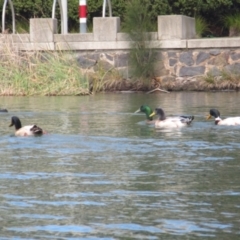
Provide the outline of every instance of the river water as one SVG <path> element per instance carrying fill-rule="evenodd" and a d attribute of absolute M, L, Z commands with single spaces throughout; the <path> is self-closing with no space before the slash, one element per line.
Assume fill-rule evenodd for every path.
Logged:
<path fill-rule="evenodd" d="M 213 120 L 208 121 L 204 119 L 212 106 L 218 108 L 223 118 L 229 116 L 240 116 L 240 93 L 232 92 L 210 93 L 180 92 L 182 93 L 131 94 L 127 93 L 117 94 L 103 94 L 79 97 L 1 97 L 1 108 L 6 107 L 9 113 L 0 113 L 0 202 L 0 239 L 84 239 L 88 240 L 137 239 L 218 239 L 229 239 L 234 240 L 240 238 L 240 126 L 229 127 L 215 126 Z M 133 114 L 143 104 L 147 104 L 154 108 L 158 106 L 162 107 L 168 115 L 188 114 L 196 116 L 191 127 L 172 130 L 156 129 L 152 126 L 146 125 L 144 114 Z M 14 137 L 14 128 L 8 128 L 12 115 L 18 116 L 24 125 L 36 123 L 49 133 L 41 137 Z"/>

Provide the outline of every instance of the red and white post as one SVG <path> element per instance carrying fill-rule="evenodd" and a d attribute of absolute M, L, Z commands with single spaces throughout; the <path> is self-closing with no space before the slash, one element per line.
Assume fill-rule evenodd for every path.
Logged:
<path fill-rule="evenodd" d="M 86 33 L 87 31 L 87 0 L 79 0 L 79 15 L 80 29 L 80 33 Z"/>

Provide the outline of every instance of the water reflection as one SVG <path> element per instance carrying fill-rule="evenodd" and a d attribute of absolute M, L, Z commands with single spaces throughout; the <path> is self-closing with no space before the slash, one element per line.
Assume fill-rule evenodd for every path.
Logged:
<path fill-rule="evenodd" d="M 145 94 L 110 94 L 85 97 L 57 97 L 51 98 L 33 97 L 29 98 L 1 97 L 2 107 L 6 107 L 10 112 L 0 114 L 0 139 L 1 161 L 0 176 L 1 224 L 0 239 L 137 239 L 238 239 L 240 211 L 239 199 L 240 195 L 239 182 L 239 137 L 240 127 L 215 126 L 214 122 L 204 120 L 211 107 L 218 108 L 223 116 L 236 116 L 238 111 L 238 93 L 172 93 L 151 95 Z M 153 107 L 160 106 L 167 110 L 169 114 L 193 114 L 195 118 L 191 126 L 179 129 L 155 129 L 153 125 L 145 125 L 145 115 L 133 113 L 142 104 L 147 104 Z M 8 128 L 11 115 L 18 115 L 26 125 L 33 122 L 45 128 L 49 134 L 36 138 L 19 138 L 14 136 L 12 130 Z"/>

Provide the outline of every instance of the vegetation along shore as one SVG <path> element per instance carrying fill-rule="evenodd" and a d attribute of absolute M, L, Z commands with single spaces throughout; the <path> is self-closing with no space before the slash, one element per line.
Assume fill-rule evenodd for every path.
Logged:
<path fill-rule="evenodd" d="M 101 92 L 128 91 L 144 91 L 148 93 L 155 92 L 156 90 L 169 91 L 214 91 L 231 90 L 238 91 L 240 86 L 240 75 L 232 71 L 223 71 L 215 76 L 211 74 L 186 78 L 182 77 L 156 77 L 151 75 L 142 77 L 128 77 L 123 75 L 119 70 L 100 61 L 95 63 L 91 68 L 82 68 L 81 58 L 73 57 L 75 55 L 56 52 L 21 52 L 7 51 L 1 54 L 1 61 L 0 72 L 1 76 L 0 83 L 0 95 L 5 96 L 23 96 L 40 95 L 44 96 L 85 95 Z"/>
<path fill-rule="evenodd" d="M 14 49 L 11 45 L 2 47 L 0 54 L 1 63 L 0 70 L 0 95 L 28 96 L 33 95 L 53 96 L 62 95 L 86 95 L 99 92 L 128 91 L 143 91 L 150 93 L 161 90 L 165 92 L 174 91 L 238 91 L 240 87 L 240 49 L 209 49 L 197 50 L 181 49 L 177 51 L 173 49 L 167 50 L 151 48 L 151 34 L 146 33 L 156 31 L 157 25 L 156 19 L 158 15 L 175 14 L 183 14 L 196 18 L 196 32 L 199 37 L 212 37 L 239 35 L 238 15 L 239 3 L 232 1 L 217 2 L 212 0 L 205 4 L 198 2 L 197 9 L 195 1 L 187 1 L 182 4 L 178 0 L 174 3 L 158 1 L 151 2 L 143 0 L 122 1 L 119 5 L 117 0 L 112 0 L 114 16 L 121 16 L 121 28 L 131 41 L 131 48 L 127 52 L 117 53 L 92 52 L 92 59 L 89 53 L 63 52 L 31 51 L 27 52 Z M 24 33 L 28 32 L 29 19 L 38 16 L 44 17 L 49 16 L 51 1 L 42 6 L 36 4 L 29 0 L 24 1 L 29 4 L 22 5 L 23 1 L 15 0 L 14 4 L 17 18 L 17 33 Z M 90 27 L 93 17 L 100 15 L 102 1 L 88 0 Z M 69 20 L 69 30 L 74 32 L 78 23 L 77 15 L 70 11 Z M 69 1 L 69 9 L 77 9 L 78 1 Z M 7 14 L 7 19 L 9 34 L 11 34 L 11 25 Z M 231 11 L 232 19 L 227 15 Z M 87 30 L 91 32 L 91 27 Z M 21 16 L 25 15 L 26 19 Z M 111 66 L 110 62 L 114 62 Z"/>

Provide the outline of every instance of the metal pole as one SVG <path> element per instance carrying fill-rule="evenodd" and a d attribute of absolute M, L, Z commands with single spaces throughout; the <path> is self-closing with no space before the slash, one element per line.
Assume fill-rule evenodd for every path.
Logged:
<path fill-rule="evenodd" d="M 4 3 L 2 13 L 2 33 L 6 32 L 5 31 L 5 12 L 6 8 L 7 0 L 5 0 Z"/>
<path fill-rule="evenodd" d="M 112 9 L 111 0 L 108 0 L 109 13 L 109 17 L 112 17 Z"/>
<path fill-rule="evenodd" d="M 68 24 L 67 7 L 67 0 L 58 0 L 59 6 L 60 6 L 61 22 L 61 33 L 63 34 L 67 34 L 68 32 Z M 55 18 L 56 6 L 57 0 L 55 0 L 53 1 L 52 12 L 52 18 Z"/>
<path fill-rule="evenodd" d="M 87 31 L 87 0 L 79 0 L 79 15 L 80 29 L 80 33 L 86 33 Z"/>
<path fill-rule="evenodd" d="M 52 18 L 54 19 L 55 18 L 56 4 L 57 0 L 55 0 L 53 1 L 52 12 Z"/>
<path fill-rule="evenodd" d="M 12 14 L 12 30 L 15 35 L 16 30 L 15 27 L 15 14 L 13 4 L 11 0 L 9 0 L 9 2 Z M 2 33 L 6 32 L 5 31 L 5 17 L 6 7 L 8 0 L 5 0 L 4 3 L 2 13 Z"/>
<path fill-rule="evenodd" d="M 106 15 L 106 6 L 108 3 L 109 13 L 109 17 L 112 17 L 112 11 L 111 0 L 104 0 L 103 3 L 102 17 L 105 17 Z"/>
<path fill-rule="evenodd" d="M 15 24 L 15 13 L 12 1 L 10 0 L 9 0 L 10 8 L 11 6 L 12 16 L 12 23 L 13 33 L 15 34 L 16 33 Z"/>
<path fill-rule="evenodd" d="M 61 14 L 61 24 L 62 34 L 67 34 L 68 32 L 68 16 L 67 12 L 68 14 L 67 4 L 67 0 L 60 0 L 61 2 L 60 6 Z"/>

